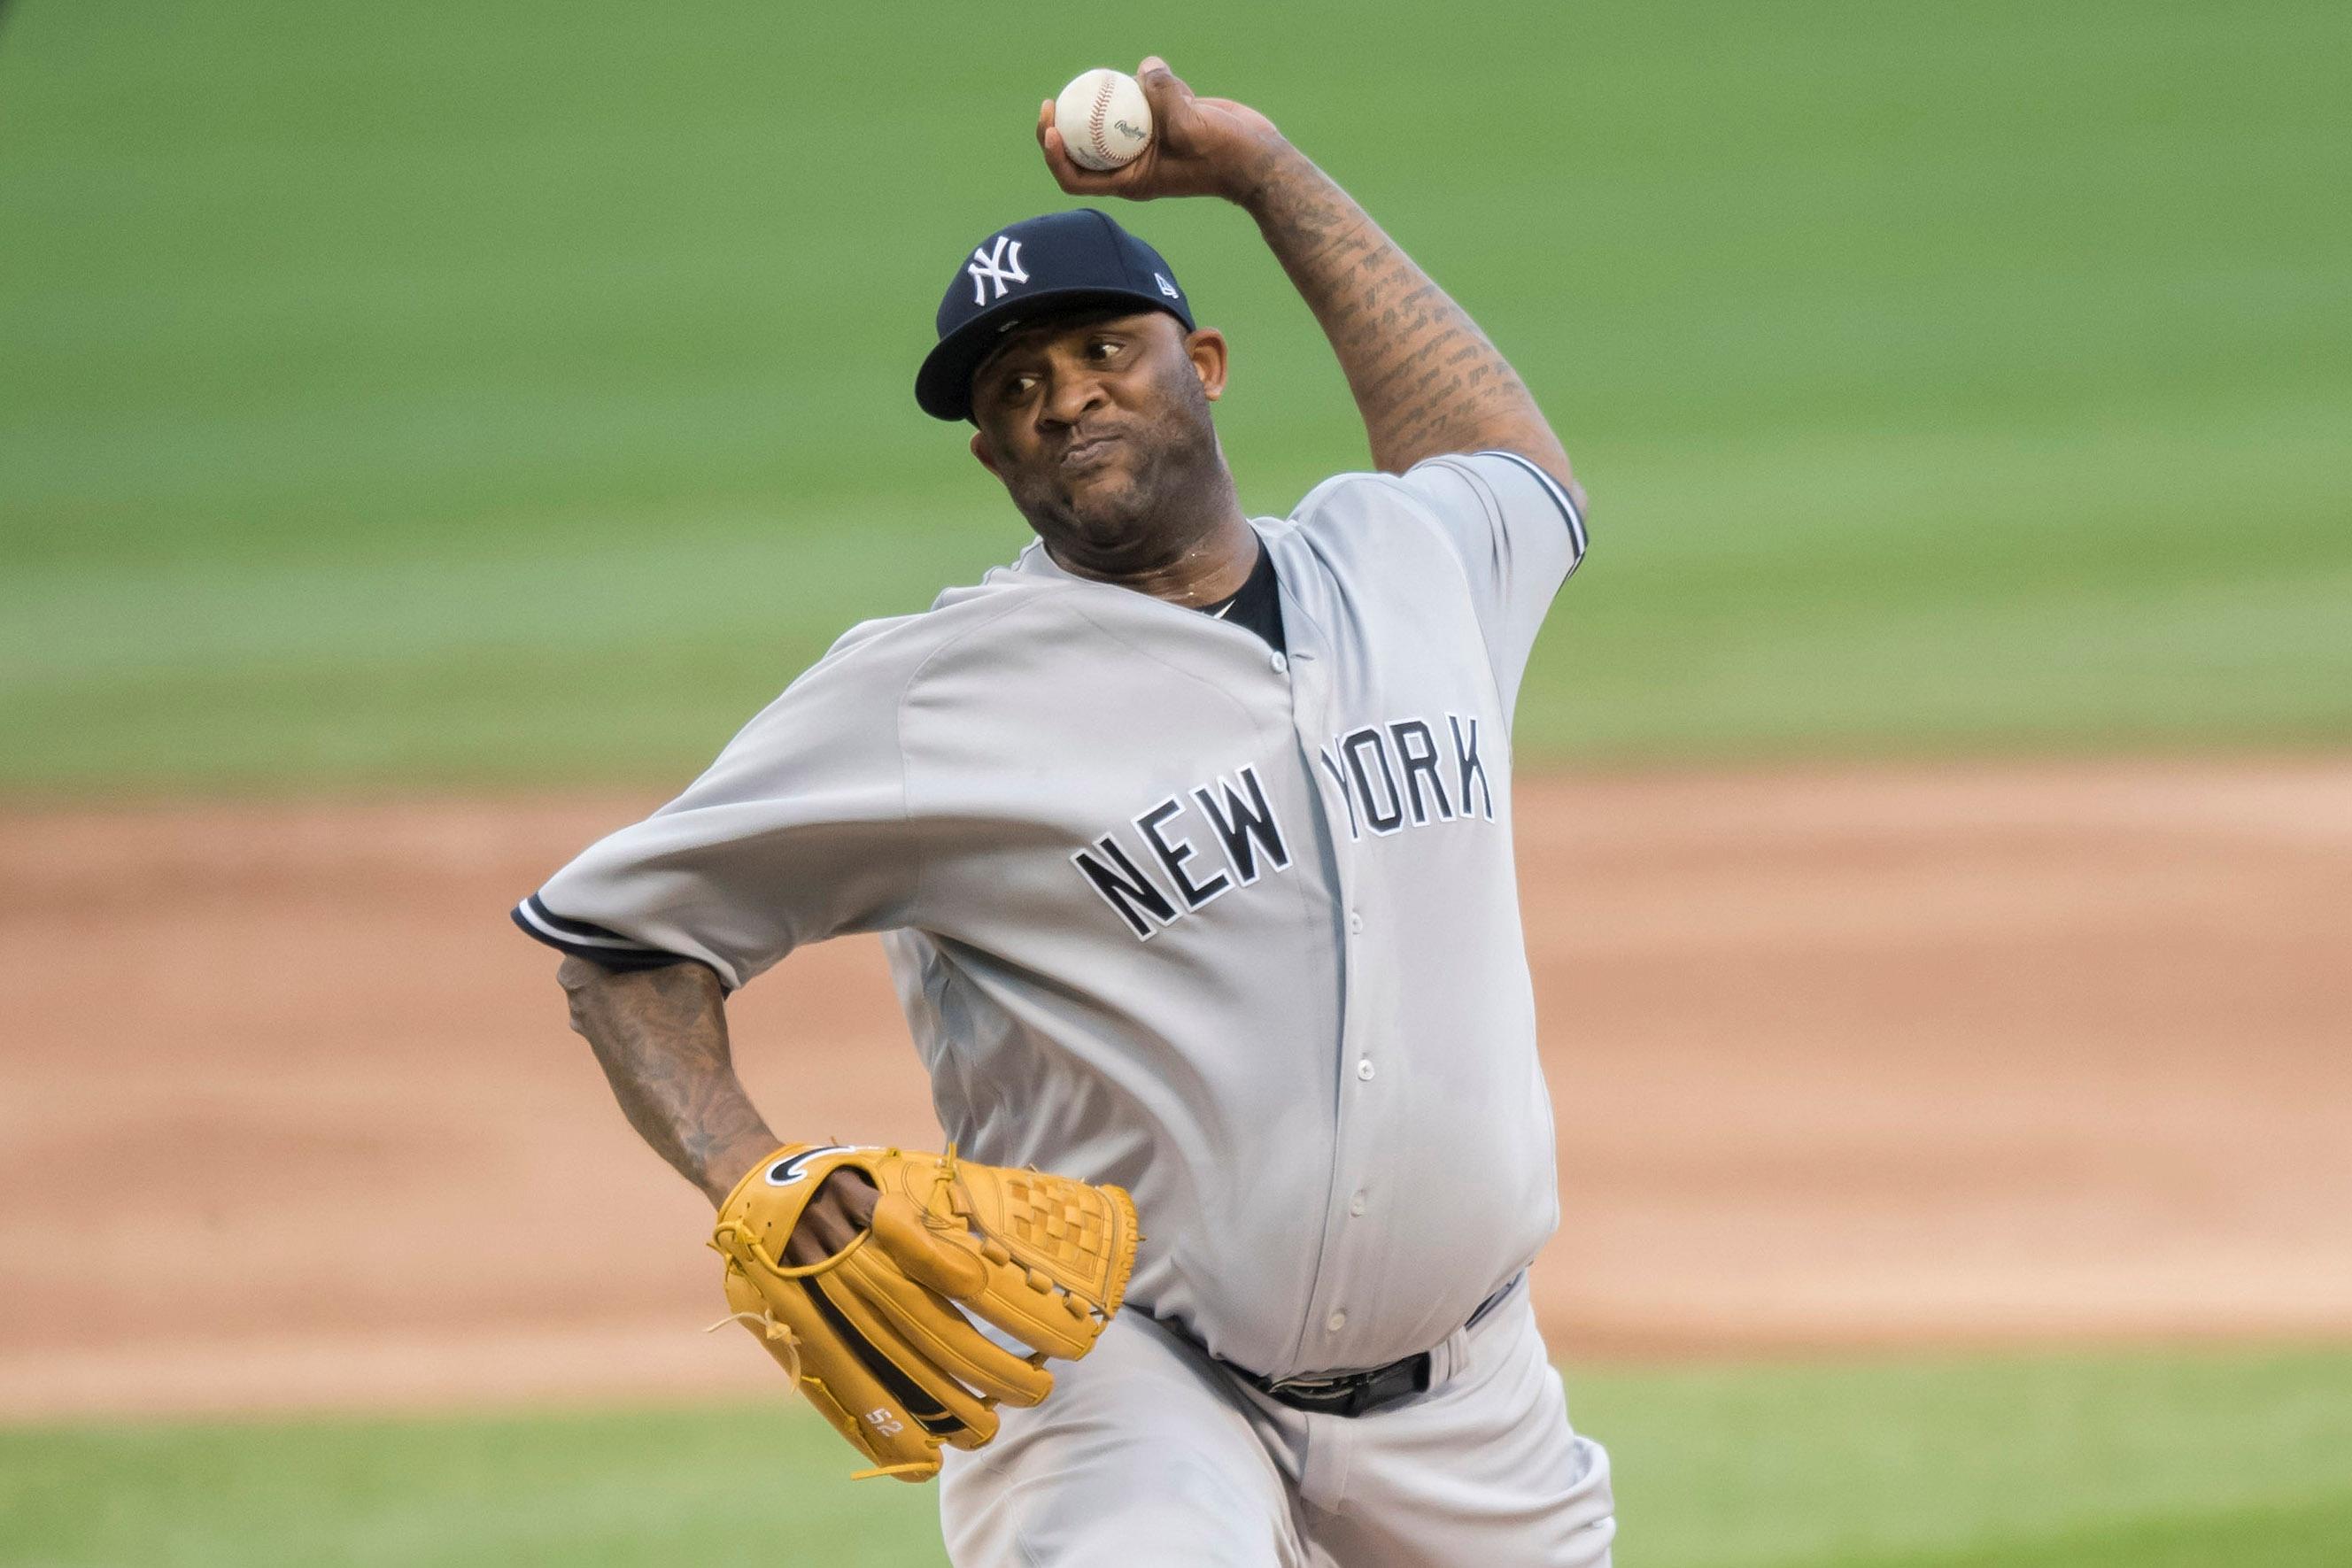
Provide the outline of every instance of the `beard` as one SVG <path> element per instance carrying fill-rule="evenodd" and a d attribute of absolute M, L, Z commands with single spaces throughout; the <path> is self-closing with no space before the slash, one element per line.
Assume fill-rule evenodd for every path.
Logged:
<path fill-rule="evenodd" d="M 1072 475 L 1049 463 L 1024 476 L 1013 491 L 1014 502 L 1040 537 L 1092 570 L 1122 575 L 1164 566 L 1180 558 L 1215 525 L 1221 514 L 1217 502 L 1231 485 L 1204 396 L 1189 372 L 1175 392 L 1180 408 L 1169 416 L 1121 427 L 1106 455 Z"/>

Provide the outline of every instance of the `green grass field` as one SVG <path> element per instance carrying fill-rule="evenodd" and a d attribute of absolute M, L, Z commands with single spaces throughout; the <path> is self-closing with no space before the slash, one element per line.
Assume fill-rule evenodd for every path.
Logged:
<path fill-rule="evenodd" d="M 1027 138 L 1034 103 L 1078 67 L 1162 49 L 1202 87 L 1263 104 L 1482 318 L 1545 398 L 1595 497 L 1597 547 L 1542 647 L 1521 722 L 1529 753 L 1553 758 L 2340 744 L 2352 731 L 2352 122 L 2336 73 L 2347 34 L 2338 4 L 1522 4 L 1468 8 L 1192 5 L 1132 21 L 1003 18 L 964 7 L 430 2 L 392 6 L 17 0 L 0 25 L 0 789 L 272 789 L 677 779 L 853 618 L 910 609 L 1018 547 L 1024 526 L 908 387 L 958 249 L 1005 219 L 1059 205 Z M 1237 349 L 1223 428 L 1252 508 L 1281 512 L 1318 476 L 1362 462 L 1351 410 L 1312 325 L 1237 212 L 1197 202 L 1131 210 Z M 922 110 L 893 127 L 857 119 L 872 82 L 918 83 Z"/>
<path fill-rule="evenodd" d="M 1940 6 L 1650 2 L 1261 7 L 1218 0 L 1117 22 L 960 6 L 704 4 L 15 0 L 0 34 L 0 793 L 295 791 L 679 781 L 851 620 L 910 610 L 1019 548 L 1025 528 L 908 389 L 959 249 L 1003 221 L 1059 205 L 1026 134 L 1035 102 L 1080 68 L 1163 51 L 1200 87 L 1264 106 L 1473 309 L 1543 396 L 1594 497 L 1596 548 L 1538 651 L 1518 730 L 1528 757 L 1574 760 L 2343 746 L 2352 727 L 2352 141 L 2342 5 L 2002 0 Z M 2352 1563 L 2352 1353 L 2331 1350 L 1580 1374 L 1577 1416 L 1617 1453 L 1627 1568 L 2150 1568 Z M 847 1483 L 837 1441 L 785 1406 L 434 1421 L 0 1428 L 0 1562 L 15 1564 L 922 1563 L 938 1558 L 927 1490 Z M 1191 203 L 1121 213 L 1170 255 L 1237 357 L 1220 424 L 1252 509 L 1277 514 L 1318 477 L 1364 460 L 1351 409 L 1316 331 L 1238 213 Z M 887 81 L 917 84 L 921 111 L 888 127 L 856 118 Z"/>
<path fill-rule="evenodd" d="M 2352 1559 L 2352 1351 L 2270 1351 L 1571 1375 L 1574 1417 L 1612 1448 L 1625 1568 L 2332 1568 Z M 932 1490 L 844 1479 L 855 1456 L 797 1405 L 497 1418 L 0 1430 L 0 1563 L 320 1568 L 331 1564 L 744 1564 L 748 1568 L 906 1568 L 940 1562 Z"/>

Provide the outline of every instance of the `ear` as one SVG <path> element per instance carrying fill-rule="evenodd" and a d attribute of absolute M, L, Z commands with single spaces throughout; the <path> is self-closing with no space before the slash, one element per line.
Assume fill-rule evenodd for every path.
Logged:
<path fill-rule="evenodd" d="M 1002 481 L 1003 476 L 985 431 L 975 428 L 969 443 L 969 448 L 973 457 L 987 470 Z"/>
<path fill-rule="evenodd" d="M 1226 384 L 1228 367 L 1228 346 L 1223 335 L 1216 329 L 1203 328 L 1192 331 L 1185 338 L 1185 350 L 1208 400 L 1213 402 L 1219 399 Z"/>

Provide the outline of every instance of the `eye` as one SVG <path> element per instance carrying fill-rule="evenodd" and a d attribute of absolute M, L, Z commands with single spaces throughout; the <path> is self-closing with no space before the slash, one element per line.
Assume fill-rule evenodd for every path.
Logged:
<path fill-rule="evenodd" d="M 1092 340 L 1088 345 L 1087 352 L 1090 359 L 1097 362 L 1105 362 L 1116 357 L 1124 346 L 1118 340 L 1105 338 Z"/>

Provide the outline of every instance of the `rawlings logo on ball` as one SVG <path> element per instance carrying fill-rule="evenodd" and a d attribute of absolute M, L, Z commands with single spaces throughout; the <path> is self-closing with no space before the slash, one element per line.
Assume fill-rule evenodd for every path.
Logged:
<path fill-rule="evenodd" d="M 1082 73 L 1065 87 L 1055 101 L 1055 123 L 1070 160 L 1084 169 L 1101 172 L 1120 168 L 1140 155 L 1153 138 L 1154 118 L 1147 94 L 1134 77 L 1107 68 Z"/>

